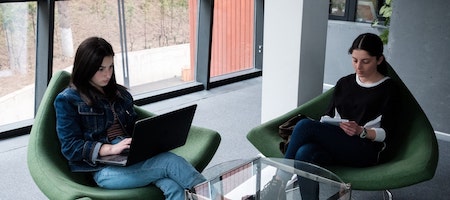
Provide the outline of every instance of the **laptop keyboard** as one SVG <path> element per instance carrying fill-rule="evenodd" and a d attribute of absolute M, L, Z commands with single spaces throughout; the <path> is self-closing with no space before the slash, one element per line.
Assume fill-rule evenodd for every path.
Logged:
<path fill-rule="evenodd" d="M 109 160 L 119 162 L 124 161 L 128 158 L 125 156 L 121 155 L 117 155 L 115 156 L 114 156 L 108 159 Z"/>

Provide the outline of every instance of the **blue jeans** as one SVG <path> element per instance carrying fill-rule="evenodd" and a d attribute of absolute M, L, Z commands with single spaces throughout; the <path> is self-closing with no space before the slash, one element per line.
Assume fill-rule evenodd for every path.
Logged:
<path fill-rule="evenodd" d="M 357 167 L 361 167 L 373 165 L 378 162 L 378 153 L 381 144 L 366 139 L 362 139 L 356 136 L 348 136 L 340 127 L 323 123 L 306 118 L 299 121 L 294 128 L 288 147 L 285 154 L 285 158 L 293 159 L 320 165 L 343 165 Z M 318 183 L 308 179 L 303 178 L 299 176 L 298 178 L 302 199 L 318 199 L 318 195 L 319 187 Z M 293 175 L 279 171 L 278 176 L 284 180 L 288 180 Z"/>
<path fill-rule="evenodd" d="M 194 188 L 192 187 L 205 181 L 205 179 L 192 165 L 183 158 L 170 152 L 166 152 L 157 155 L 147 160 L 127 167 L 113 166 L 109 166 L 97 172 L 94 172 L 94 179 L 100 187 L 111 189 L 122 189 L 142 187 L 150 184 L 154 184 L 161 189 L 168 200 L 177 200 L 184 199 L 184 190 Z"/>

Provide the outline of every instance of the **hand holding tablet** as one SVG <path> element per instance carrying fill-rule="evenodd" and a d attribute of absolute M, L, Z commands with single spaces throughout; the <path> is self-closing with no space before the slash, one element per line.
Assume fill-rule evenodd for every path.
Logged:
<path fill-rule="evenodd" d="M 322 116 L 320 120 L 320 122 L 325 123 L 327 123 L 332 125 L 339 126 L 340 123 L 343 122 L 347 122 L 350 120 L 338 118 L 334 118 L 327 116 Z"/>

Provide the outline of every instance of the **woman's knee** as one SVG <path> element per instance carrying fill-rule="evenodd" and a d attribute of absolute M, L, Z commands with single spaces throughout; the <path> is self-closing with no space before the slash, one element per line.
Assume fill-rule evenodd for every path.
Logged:
<path fill-rule="evenodd" d="M 313 136 L 317 131 L 315 121 L 307 118 L 299 121 L 294 128 L 294 129 L 291 136 L 291 142 L 289 143 L 294 143 L 298 145 L 302 145 L 305 143 L 309 143 L 314 136 Z"/>
<path fill-rule="evenodd" d="M 295 127 L 294 126 L 293 135 L 294 133 L 305 132 L 310 132 L 310 130 L 312 130 L 317 126 L 317 122 L 308 118 L 304 118 L 306 119 L 303 119 L 298 122 L 297 123 Z"/>
<path fill-rule="evenodd" d="M 181 163 L 186 162 L 185 159 L 171 152 L 163 152 L 149 159 L 151 162 L 155 162 L 161 164 L 171 165 L 175 163 Z"/>
<path fill-rule="evenodd" d="M 311 125 L 314 121 L 308 118 L 304 118 L 297 122 L 296 127 L 306 127 Z"/>
<path fill-rule="evenodd" d="M 303 145 L 299 148 L 296 154 L 295 159 L 301 161 L 317 164 L 327 164 L 331 162 L 331 155 L 329 154 L 317 144 L 309 144 L 311 143 Z"/>

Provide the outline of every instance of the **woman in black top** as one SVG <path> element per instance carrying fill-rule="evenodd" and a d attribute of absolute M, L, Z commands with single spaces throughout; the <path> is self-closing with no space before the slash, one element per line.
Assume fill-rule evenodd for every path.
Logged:
<path fill-rule="evenodd" d="M 397 102 L 395 82 L 387 74 L 387 64 L 383 55 L 383 43 L 377 35 L 369 33 L 358 35 L 349 49 L 355 73 L 341 78 L 337 83 L 329 108 L 322 118 L 332 118 L 349 120 L 335 125 L 312 120 L 307 118 L 300 120 L 296 125 L 293 131 L 290 142 L 285 154 L 285 158 L 294 159 L 319 165 L 343 165 L 357 167 L 363 167 L 375 165 L 379 162 L 379 156 L 386 146 L 386 142 L 393 131 L 395 110 Z M 318 199 L 318 184 L 299 177 L 302 199 Z M 273 185 L 277 188 L 282 188 L 292 175 L 279 171 L 268 186 Z M 268 187 L 260 194 L 265 199 L 285 199 L 284 190 L 275 190 Z M 275 192 L 276 196 L 266 196 Z M 283 191 L 278 193 L 273 191 Z"/>

